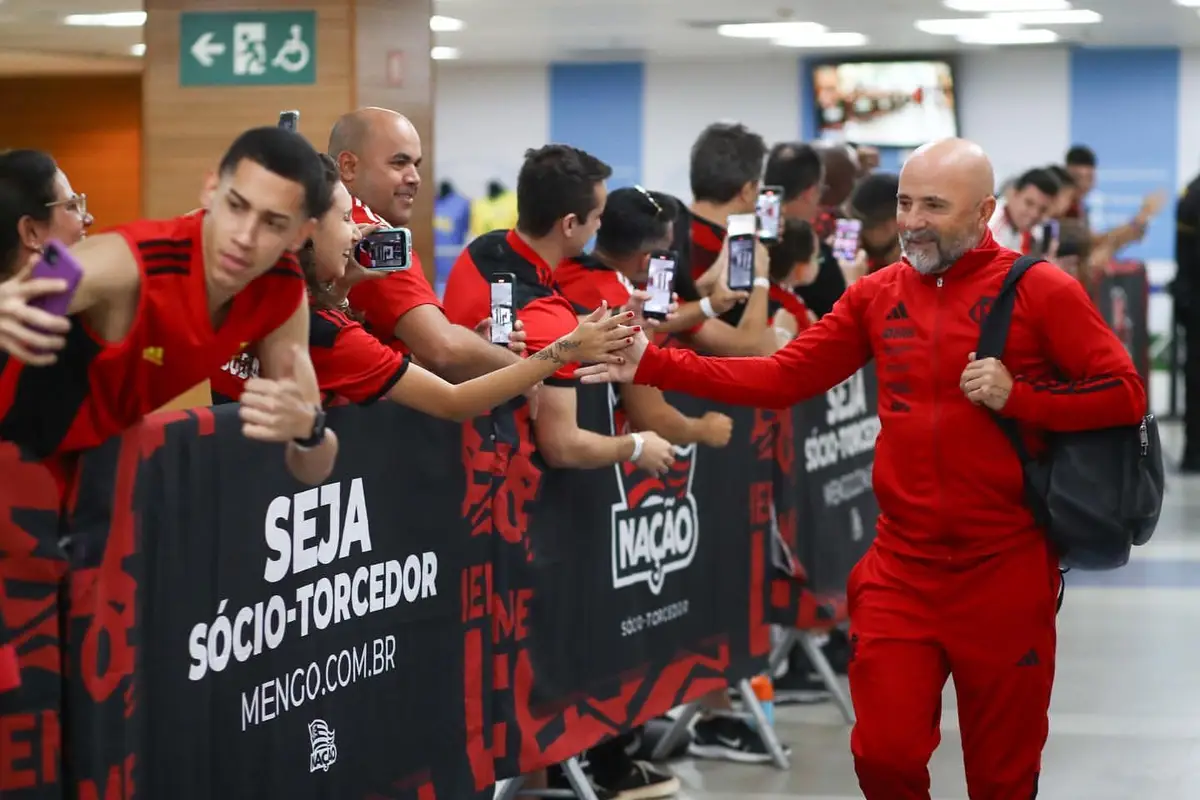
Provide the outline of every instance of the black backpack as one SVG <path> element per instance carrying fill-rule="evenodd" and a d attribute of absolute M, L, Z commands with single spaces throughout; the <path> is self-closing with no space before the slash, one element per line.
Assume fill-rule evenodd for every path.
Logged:
<path fill-rule="evenodd" d="M 1160 515 L 1164 488 L 1164 469 L 1156 418 L 1148 413 L 1138 425 L 1069 433 L 1047 433 L 1048 451 L 1038 460 L 1032 459 L 1020 436 L 1017 421 L 992 413 L 1012 444 L 1024 468 L 1027 501 L 1035 518 L 1057 548 L 1063 567 L 1091 570 L 1115 570 L 1128 562 L 1132 545 L 1143 545 L 1150 539 Z M 1013 264 L 981 328 L 976 358 L 1003 358 L 1020 278 L 1041 259 L 1024 255 Z"/>

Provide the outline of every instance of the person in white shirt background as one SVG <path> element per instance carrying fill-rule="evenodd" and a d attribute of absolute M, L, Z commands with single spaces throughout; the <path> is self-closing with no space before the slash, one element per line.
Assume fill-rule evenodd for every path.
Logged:
<path fill-rule="evenodd" d="M 989 223 L 989 227 L 995 239 L 1001 246 L 1026 254 L 1041 252 L 1042 226 L 1061 188 L 1060 182 L 1052 172 L 1046 169 L 1034 168 L 1023 173 L 1004 190 Z"/>

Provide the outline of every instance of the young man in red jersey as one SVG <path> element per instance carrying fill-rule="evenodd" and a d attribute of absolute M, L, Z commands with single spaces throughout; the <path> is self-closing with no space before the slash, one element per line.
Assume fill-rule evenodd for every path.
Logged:
<path fill-rule="evenodd" d="M 350 289 L 349 303 L 365 315 L 368 329 L 380 340 L 402 353 L 411 353 L 418 362 L 450 382 L 465 381 L 512 364 L 520 357 L 506 349 L 492 346 L 474 331 L 483 318 L 458 325 L 449 322 L 414 252 L 412 267 L 363 280 Z M 331 130 L 328 152 L 339 166 L 342 181 L 355 199 L 354 218 L 355 223 L 402 227 L 408 226 L 421 180 L 419 169 L 422 163 L 421 138 L 408 118 L 387 109 L 367 107 L 342 116 Z"/>
<path fill-rule="evenodd" d="M 1127 352 L 1099 314 L 1079 282 L 1052 264 L 1036 264 L 1020 282 L 1004 361 L 975 358 L 981 308 L 998 291 L 1018 253 L 998 246 L 986 226 L 995 208 L 992 166 L 978 145 L 954 138 L 919 148 L 900 173 L 897 217 L 905 259 L 852 283 L 833 310 L 772 357 L 751 359 L 704 358 L 688 351 L 655 349 L 639 335 L 622 365 L 581 369 L 584 382 L 632 381 L 742 405 L 784 409 L 838 385 L 874 358 L 880 373 L 912 379 L 879 382 L 880 434 L 873 480 L 881 511 L 876 540 L 850 576 L 851 642 L 849 677 L 857 718 L 850 743 L 861 788 L 867 800 L 929 800 L 928 759 L 940 741 L 942 696 L 947 677 L 954 676 L 969 796 L 976 800 L 1036 798 L 1054 674 L 1059 577 L 1057 556 L 1026 505 L 1023 468 L 992 412 L 1019 421 L 1032 442 L 1048 432 L 1078 431 L 1138 423 L 1147 409 L 1145 390 Z"/>
<path fill-rule="evenodd" d="M 263 377 L 247 382 L 240 412 L 246 437 L 285 444 L 288 469 L 303 483 L 319 483 L 331 473 L 337 450 L 336 437 L 325 426 L 318 387 L 308 353 L 309 316 L 303 277 L 291 250 L 300 247 L 332 200 L 316 151 L 301 136 L 276 127 L 247 130 L 235 141 L 205 185 L 201 210 L 169 221 L 139 221 L 87 239 L 71 250 L 84 271 L 65 318 L 35 308 L 35 299 L 66 290 L 64 280 L 30 279 L 28 270 L 0 285 L 0 438 L 17 443 L 42 456 L 95 447 L 210 376 L 249 342 L 256 342 Z"/>

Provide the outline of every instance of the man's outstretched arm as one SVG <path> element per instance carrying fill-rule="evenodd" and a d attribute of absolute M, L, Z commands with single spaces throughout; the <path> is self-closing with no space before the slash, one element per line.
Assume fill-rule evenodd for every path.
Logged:
<path fill-rule="evenodd" d="M 665 349 L 641 343 L 635 344 L 625 365 L 600 365 L 585 368 L 578 373 L 585 382 L 630 381 L 735 405 L 769 408 L 786 408 L 825 391 L 842 382 L 864 366 L 872 356 L 870 340 L 861 316 L 861 308 L 865 306 L 864 281 L 853 285 L 828 314 L 781 350 L 769 357 L 739 358 L 715 358 L 680 349 Z"/>

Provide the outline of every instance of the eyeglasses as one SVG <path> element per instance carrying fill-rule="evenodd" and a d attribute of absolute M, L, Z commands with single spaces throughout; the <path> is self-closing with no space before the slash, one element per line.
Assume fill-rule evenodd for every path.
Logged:
<path fill-rule="evenodd" d="M 76 193 L 65 199 L 47 203 L 45 207 L 50 208 L 61 206 L 83 218 L 87 218 L 87 199 L 86 194 Z"/>
<path fill-rule="evenodd" d="M 649 191 L 640 185 L 634 185 L 634 189 L 640 193 L 650 204 L 654 210 L 655 218 L 663 214 L 663 208 L 654 198 Z"/>

